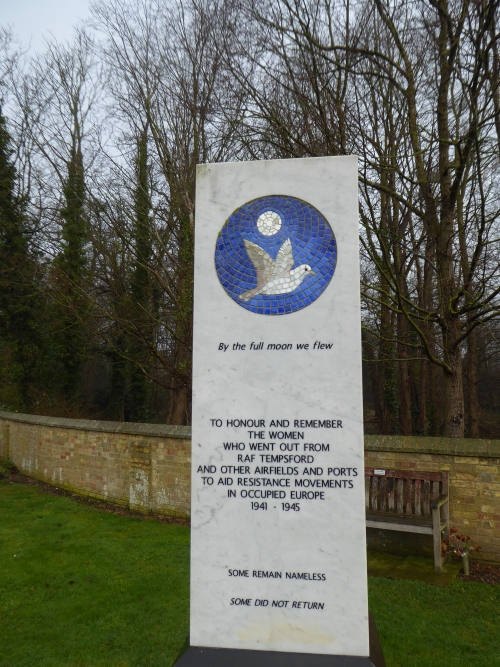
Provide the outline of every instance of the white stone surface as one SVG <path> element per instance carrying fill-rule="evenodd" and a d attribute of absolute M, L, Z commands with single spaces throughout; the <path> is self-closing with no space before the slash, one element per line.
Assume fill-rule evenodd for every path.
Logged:
<path fill-rule="evenodd" d="M 196 202 L 192 456 L 191 645 L 198 646 L 369 656 L 366 563 L 358 239 L 357 158 L 347 157 L 199 165 Z M 287 315 L 267 316 L 247 311 L 227 295 L 219 282 L 213 260 L 218 233 L 233 211 L 254 198 L 277 194 L 301 198 L 319 210 L 329 222 L 337 240 L 338 256 L 334 277 L 322 295 L 307 308 Z M 258 458 L 271 452 L 250 452 L 249 442 L 270 442 L 269 430 L 304 431 L 305 439 L 283 439 L 289 443 L 298 443 L 298 454 L 314 455 L 314 463 L 289 464 L 299 469 L 299 476 L 291 476 L 286 502 L 300 502 L 300 511 L 282 511 L 282 500 L 269 499 L 267 510 L 252 510 L 250 499 L 240 497 L 241 491 L 249 488 L 236 485 L 238 478 L 262 476 L 253 473 L 256 465 L 288 466 L 284 463 L 261 463 Z M 290 500 L 295 478 L 304 478 L 303 467 L 322 467 L 325 473 L 310 479 L 346 479 L 353 487 L 306 489 L 324 493 L 324 500 Z M 293 420 L 341 420 L 342 428 L 292 428 Z M 227 419 L 265 420 L 265 428 L 227 427 Z M 329 452 L 304 452 L 304 443 L 329 443 Z M 250 474 L 231 474 L 223 466 L 250 465 Z M 267 343 L 292 343 L 293 350 L 267 350 Z M 282 572 L 282 579 L 252 576 L 253 572 Z M 269 428 L 272 419 L 290 420 L 289 428 Z M 244 443 L 242 451 L 225 451 L 223 443 Z M 286 579 L 286 573 L 307 573 L 311 579 Z M 323 608 L 306 608 L 293 602 L 323 603 Z M 256 454 L 254 462 L 238 462 L 237 456 Z M 251 599 L 251 605 L 231 605 L 232 599 Z M 218 483 L 220 478 L 234 478 L 231 488 Z M 315 341 L 334 344 L 330 349 L 313 347 Z M 229 570 L 248 571 L 249 576 L 230 576 Z M 327 475 L 327 469 L 352 469 L 348 472 Z M 265 431 L 264 438 L 249 436 L 248 431 Z M 244 351 L 231 349 L 236 342 L 247 345 Z M 250 349 L 250 343 L 264 342 L 263 349 Z M 297 343 L 309 343 L 309 349 L 297 349 Z M 256 600 L 268 600 L 268 606 L 255 605 Z M 237 491 L 237 498 L 228 498 L 229 489 Z M 210 420 L 222 420 L 220 427 Z"/>

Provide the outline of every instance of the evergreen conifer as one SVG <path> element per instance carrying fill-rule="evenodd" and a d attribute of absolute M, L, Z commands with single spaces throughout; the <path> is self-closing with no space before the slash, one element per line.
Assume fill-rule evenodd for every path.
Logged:
<path fill-rule="evenodd" d="M 132 309 L 135 322 L 134 329 L 140 336 L 134 336 L 131 341 L 131 356 L 134 361 L 130 369 L 130 384 L 128 417 L 130 421 L 145 422 L 149 418 L 150 388 L 151 384 L 138 364 L 148 362 L 149 350 L 152 343 L 152 330 L 149 313 L 152 305 L 151 283 L 149 266 L 152 253 L 152 245 L 149 215 L 150 211 L 150 199 L 148 179 L 148 170 L 147 125 L 138 141 L 137 166 L 137 180 L 135 192 L 135 221 L 134 236 L 135 254 L 131 282 Z"/>
<path fill-rule="evenodd" d="M 35 287 L 36 260 L 30 251 L 30 237 L 25 210 L 25 198 L 17 194 L 17 173 L 14 164 L 12 142 L 5 119 L 0 108 L 0 346 L 3 350 L 4 359 L 2 364 L 3 386 L 12 388 L 11 393 L 7 392 L 10 405 L 15 409 L 30 410 L 32 406 L 33 386 L 40 353 L 40 324 L 36 315 L 40 305 L 40 296 Z"/>
<path fill-rule="evenodd" d="M 73 147 L 67 165 L 67 176 L 63 190 L 65 205 L 60 212 L 63 221 L 61 249 L 54 262 L 58 294 L 57 299 L 55 324 L 56 330 L 57 354 L 62 372 L 60 387 L 65 397 L 73 402 L 78 396 L 81 383 L 82 367 L 86 353 L 86 312 L 88 305 L 86 294 L 87 275 L 85 245 L 88 239 L 87 221 L 85 215 L 85 187 L 82 149 Z"/>

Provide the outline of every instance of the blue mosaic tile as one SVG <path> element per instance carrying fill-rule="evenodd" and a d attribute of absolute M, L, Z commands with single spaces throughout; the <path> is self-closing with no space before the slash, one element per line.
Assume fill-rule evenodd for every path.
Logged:
<path fill-rule="evenodd" d="M 229 296 L 242 307 L 255 313 L 267 315 L 282 315 L 297 311 L 313 303 L 325 290 L 334 274 L 337 258 L 337 247 L 332 229 L 322 214 L 308 203 L 292 197 L 274 195 L 256 199 L 245 204 L 231 215 L 219 233 L 215 250 L 215 267 L 222 286 Z"/>

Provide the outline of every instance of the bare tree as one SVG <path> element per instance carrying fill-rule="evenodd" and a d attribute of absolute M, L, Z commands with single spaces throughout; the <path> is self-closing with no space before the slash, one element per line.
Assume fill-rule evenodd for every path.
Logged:
<path fill-rule="evenodd" d="M 193 257 L 195 170 L 198 163 L 231 159 L 235 153 L 234 125 L 228 118 L 226 101 L 230 94 L 216 41 L 224 28 L 224 6 L 208 2 L 174 2 L 167 4 L 154 0 L 144 3 L 114 0 L 94 6 L 94 25 L 104 36 L 101 54 L 110 73 L 110 89 L 115 120 L 117 108 L 120 128 L 118 143 L 125 151 L 147 124 L 150 136 L 151 188 L 152 255 L 147 267 L 159 298 L 143 309 L 156 333 L 153 345 L 144 339 L 144 327 L 138 327 L 138 322 L 121 320 L 123 325 L 135 339 L 140 341 L 163 370 L 163 374 L 153 373 L 152 378 L 171 392 L 168 422 L 182 424 L 190 421 L 193 275 Z M 138 250 L 127 231 L 116 229 L 134 261 L 138 261 Z"/>
<path fill-rule="evenodd" d="M 431 0 L 419 3 L 384 1 L 332 4 L 328 1 L 282 0 L 276 3 L 242 4 L 250 26 L 259 25 L 261 50 L 251 57 L 241 56 L 236 72 L 251 92 L 252 103 L 247 112 L 247 140 L 283 157 L 353 152 L 360 156 L 362 243 L 367 260 L 377 268 L 371 280 L 363 286 L 364 297 L 380 307 L 375 330 L 381 342 L 380 361 L 398 360 L 399 429 L 411 433 L 410 392 L 410 357 L 425 358 L 442 373 L 444 402 L 440 428 L 447 436 L 463 436 L 465 423 L 462 372 L 462 345 L 476 328 L 499 316 L 498 245 L 499 200 L 493 176 L 498 155 L 493 152 L 496 86 L 494 72 L 498 36 L 494 27 L 498 12 L 498 2 Z M 421 365 L 421 387 L 425 386 L 425 365 Z M 390 378 L 382 379 L 383 389 L 388 388 Z"/>
<path fill-rule="evenodd" d="M 82 366 L 91 333 L 89 314 L 91 305 L 88 266 L 90 261 L 88 223 L 86 204 L 85 171 L 91 167 L 94 156 L 98 127 L 93 118 L 101 92 L 100 72 L 92 53 L 91 40 L 84 31 L 78 31 L 73 42 L 66 44 L 49 41 L 45 52 L 27 60 L 23 74 L 12 79 L 12 88 L 15 95 L 18 136 L 25 136 L 24 173 L 29 175 L 29 214 L 38 222 L 37 237 L 40 253 L 47 258 L 50 269 L 44 282 L 38 286 L 38 290 L 50 293 L 54 362 L 58 366 L 59 390 L 70 411 L 78 406 Z"/>

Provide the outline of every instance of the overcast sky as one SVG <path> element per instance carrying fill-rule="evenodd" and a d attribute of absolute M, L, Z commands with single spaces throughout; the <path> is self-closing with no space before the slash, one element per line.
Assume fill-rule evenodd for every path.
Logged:
<path fill-rule="evenodd" d="M 10 25 L 16 38 L 26 47 L 31 41 L 32 50 L 42 50 L 44 46 L 44 37 L 50 37 L 50 32 L 59 40 L 70 39 L 72 35 L 72 29 L 80 20 L 88 17 L 90 0 L 0 0 L 0 26 Z"/>

